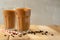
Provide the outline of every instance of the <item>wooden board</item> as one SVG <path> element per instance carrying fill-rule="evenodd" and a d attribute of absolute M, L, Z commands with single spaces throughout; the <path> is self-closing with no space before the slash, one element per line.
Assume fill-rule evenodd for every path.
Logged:
<path fill-rule="evenodd" d="M 49 26 L 43 25 L 31 25 L 30 28 L 30 30 L 35 31 L 43 30 L 44 32 L 47 31 L 48 31 L 48 34 L 47 35 L 43 35 L 40 33 L 35 34 L 37 35 L 31 34 L 26 34 L 28 35 L 24 37 L 26 37 L 29 38 L 25 40 L 60 40 L 60 31 L 59 33 L 60 30 L 57 28 L 60 28 L 58 25 L 56 29 L 56 27 L 55 25 L 52 29 L 52 26 L 48 25 Z M 4 25 L 0 25 L 0 29 L 4 29 Z M 10 39 L 12 38 L 8 39 L 11 40 L 15 38 Z M 52 37 L 51 34 L 54 34 Z M 15 40 L 17 40 L 16 38 Z M 19 38 L 18 40 L 20 40 Z M 0 38 L 0 40 L 1 40 L 1 39 Z M 23 40 L 23 39 L 22 38 L 22 40 Z"/>

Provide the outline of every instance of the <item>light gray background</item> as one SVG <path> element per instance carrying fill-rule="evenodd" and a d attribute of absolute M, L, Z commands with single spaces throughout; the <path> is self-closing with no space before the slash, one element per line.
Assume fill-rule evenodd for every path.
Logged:
<path fill-rule="evenodd" d="M 4 9 L 8 9 L 6 8 L 11 9 L 19 7 L 21 8 L 22 7 L 28 7 L 32 9 L 31 18 L 31 24 L 41 24 L 39 25 L 44 24 L 46 25 L 51 24 L 58 24 L 59 26 L 60 22 L 60 0 L 0 0 L 0 24 L 3 24 L 4 23 L 2 10 Z"/>

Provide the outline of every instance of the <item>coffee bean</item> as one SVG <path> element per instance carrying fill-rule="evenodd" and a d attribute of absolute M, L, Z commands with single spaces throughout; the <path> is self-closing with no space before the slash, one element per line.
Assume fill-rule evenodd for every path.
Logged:
<path fill-rule="evenodd" d="M 35 33 L 40 33 L 40 31 L 35 31 Z"/>
<path fill-rule="evenodd" d="M 31 31 L 31 34 L 35 32 Z"/>
<path fill-rule="evenodd" d="M 32 32 L 30 33 L 35 35 L 37 33 L 33 31 L 30 31 Z"/>
<path fill-rule="evenodd" d="M 3 35 L 6 36 L 8 35 Z"/>
<path fill-rule="evenodd" d="M 14 37 L 12 34 L 10 35 L 13 37 Z"/>
<path fill-rule="evenodd" d="M 20 34 L 19 37 L 22 37 Z"/>
<path fill-rule="evenodd" d="M 36 34 L 34 31 L 34 36 Z"/>
<path fill-rule="evenodd" d="M 38 32 L 42 33 L 44 31 L 41 30 Z"/>
<path fill-rule="evenodd" d="M 28 33 L 23 33 L 23 35 L 26 35 Z"/>
<path fill-rule="evenodd" d="M 48 31 L 45 31 L 45 33 L 48 33 Z"/>
<path fill-rule="evenodd" d="M 22 37 L 22 35 L 19 35 L 19 37 Z"/>
<path fill-rule="evenodd" d="M 44 33 L 41 34 L 44 35 Z"/>
<path fill-rule="evenodd" d="M 51 36 L 54 36 L 54 34 L 51 34 Z"/>
<path fill-rule="evenodd" d="M 44 34 L 47 35 L 47 33 Z"/>
<path fill-rule="evenodd" d="M 34 31 L 29 31 L 28 34 L 32 34 L 33 32 Z"/>
<path fill-rule="evenodd" d="M 13 35 L 17 35 L 17 33 L 13 33 Z"/>
<path fill-rule="evenodd" d="M 45 35 L 47 35 L 48 31 L 45 31 Z"/>
<path fill-rule="evenodd" d="M 17 35 L 20 37 L 22 37 L 22 34 Z"/>

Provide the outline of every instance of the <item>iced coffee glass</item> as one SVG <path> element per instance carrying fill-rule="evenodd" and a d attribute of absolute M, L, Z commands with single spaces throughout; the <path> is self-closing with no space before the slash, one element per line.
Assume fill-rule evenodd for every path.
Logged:
<path fill-rule="evenodd" d="M 16 8 L 16 12 L 18 20 L 18 24 L 17 29 L 19 31 L 28 31 L 28 30 L 30 26 L 30 21 L 31 9 L 29 8 Z"/>
<path fill-rule="evenodd" d="M 15 26 L 15 11 L 13 10 L 3 10 L 4 17 L 5 29 L 13 29 Z"/>

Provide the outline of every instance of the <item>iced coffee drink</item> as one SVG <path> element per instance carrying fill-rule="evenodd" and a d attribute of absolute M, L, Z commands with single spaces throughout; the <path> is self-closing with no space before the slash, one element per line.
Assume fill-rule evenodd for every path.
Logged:
<path fill-rule="evenodd" d="M 30 21 L 31 9 L 29 8 L 17 8 L 16 11 L 17 16 L 18 20 L 18 24 L 17 28 L 18 26 L 17 30 L 20 31 L 27 31 L 29 29 L 30 25 Z"/>
<path fill-rule="evenodd" d="M 3 10 L 4 17 L 5 29 L 13 29 L 15 26 L 15 11 L 13 10 Z"/>

